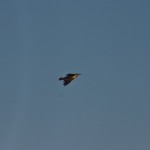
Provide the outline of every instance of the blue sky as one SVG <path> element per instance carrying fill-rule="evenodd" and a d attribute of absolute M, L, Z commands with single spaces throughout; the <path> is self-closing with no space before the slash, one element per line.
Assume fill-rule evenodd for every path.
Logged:
<path fill-rule="evenodd" d="M 6 0 L 1 0 L 0 5 L 0 16 L 1 20 L 0 27 L 0 66 L 1 70 L 0 77 L 0 144 L 0 149 L 5 150 L 83 150 L 142 150 L 149 150 L 150 148 L 150 87 L 150 45 L 149 41 L 150 37 L 150 11 L 149 7 L 150 3 L 148 0 L 128 0 L 124 1 L 120 0 L 64 0 L 65 1 L 57 0 L 16 0 L 12 1 Z M 84 74 L 65 88 L 57 78 L 71 72 L 76 72 Z"/>

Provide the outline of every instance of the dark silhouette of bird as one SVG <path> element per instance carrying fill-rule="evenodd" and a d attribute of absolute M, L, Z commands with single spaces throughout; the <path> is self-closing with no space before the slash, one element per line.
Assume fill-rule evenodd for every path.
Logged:
<path fill-rule="evenodd" d="M 59 80 L 63 80 L 63 84 L 64 86 L 68 85 L 71 81 L 75 79 L 80 75 L 82 75 L 78 73 L 72 74 L 73 73 L 69 73 L 64 77 L 60 77 Z"/>

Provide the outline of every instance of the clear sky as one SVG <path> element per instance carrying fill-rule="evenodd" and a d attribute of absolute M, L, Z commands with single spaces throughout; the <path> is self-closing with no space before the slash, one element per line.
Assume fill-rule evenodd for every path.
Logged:
<path fill-rule="evenodd" d="M 150 0 L 1 0 L 0 3 L 0 86 L 0 149 L 3 150 L 150 150 Z M 58 78 L 68 73 L 76 73 L 76 72 L 84 74 L 64 88 Z"/>

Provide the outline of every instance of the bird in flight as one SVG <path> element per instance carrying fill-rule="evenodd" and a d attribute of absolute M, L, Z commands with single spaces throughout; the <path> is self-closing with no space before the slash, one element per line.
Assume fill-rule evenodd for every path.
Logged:
<path fill-rule="evenodd" d="M 80 75 L 82 75 L 78 73 L 72 74 L 73 73 L 69 73 L 64 77 L 60 77 L 59 80 L 63 80 L 63 84 L 64 86 L 68 85 L 71 81 L 75 79 Z"/>

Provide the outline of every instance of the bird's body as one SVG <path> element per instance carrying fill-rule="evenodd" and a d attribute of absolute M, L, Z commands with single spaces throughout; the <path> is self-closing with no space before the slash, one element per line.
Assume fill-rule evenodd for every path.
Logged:
<path fill-rule="evenodd" d="M 69 83 L 80 75 L 82 74 L 75 73 L 75 74 L 70 73 L 68 74 L 64 77 L 60 77 L 59 80 L 63 80 L 64 83 L 62 84 L 65 86 L 69 84 Z"/>

